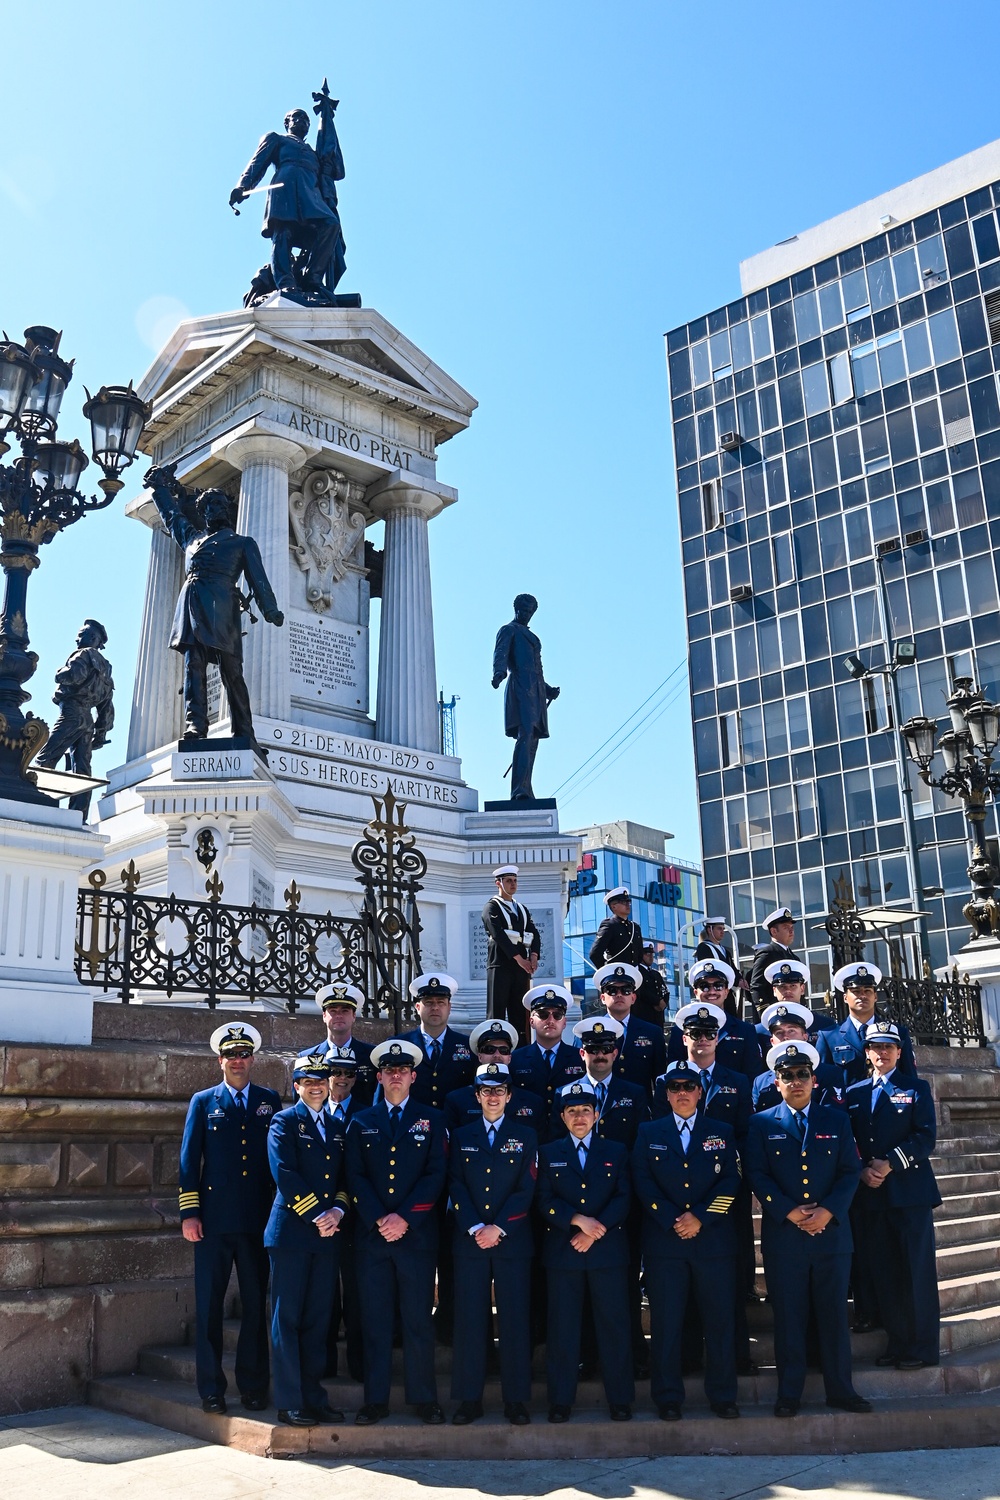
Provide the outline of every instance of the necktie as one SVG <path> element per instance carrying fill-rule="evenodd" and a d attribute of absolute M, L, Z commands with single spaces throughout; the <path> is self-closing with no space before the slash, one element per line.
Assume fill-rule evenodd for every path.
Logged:
<path fill-rule="evenodd" d="M 587 1146 L 581 1141 L 578 1146 L 578 1156 L 581 1170 L 585 1169 L 587 1156 Z"/>
<path fill-rule="evenodd" d="M 436 1069 L 440 1057 L 441 1049 L 440 1042 L 436 1039 L 432 1039 L 429 1044 L 428 1051 L 428 1055 L 433 1068 Z"/>
<path fill-rule="evenodd" d="M 804 1143 L 806 1127 L 806 1118 L 804 1114 L 798 1111 L 792 1110 L 792 1116 L 794 1124 L 800 1143 Z"/>
<path fill-rule="evenodd" d="M 399 1127 L 402 1111 L 400 1106 L 392 1106 L 390 1109 L 390 1119 L 393 1139 L 395 1140 Z"/>
<path fill-rule="evenodd" d="M 496 1134 L 496 1126 L 491 1123 L 488 1127 L 488 1141 L 491 1148 L 494 1146 Z"/>
<path fill-rule="evenodd" d="M 238 1116 L 241 1123 L 245 1121 L 246 1117 L 246 1103 L 244 1093 L 241 1091 L 235 1095 L 235 1104 Z"/>
<path fill-rule="evenodd" d="M 711 1083 L 711 1073 L 706 1069 L 701 1069 L 699 1074 L 701 1086 L 704 1094 L 706 1097 Z"/>
<path fill-rule="evenodd" d="M 860 1037 L 863 1042 L 866 1038 L 868 1022 L 862 1022 L 858 1028 Z"/>
<path fill-rule="evenodd" d="M 877 1079 L 874 1085 L 873 1092 L 873 1109 L 878 1107 L 889 1095 L 889 1085 L 887 1080 L 883 1079 Z"/>
<path fill-rule="evenodd" d="M 595 1090 L 599 1113 L 603 1108 L 607 1091 L 607 1085 L 603 1082 L 596 1083 Z"/>
<path fill-rule="evenodd" d="M 556 1054 L 556 1048 L 551 1048 L 546 1053 L 546 1059 L 551 1072 L 553 1070 Z"/>
<path fill-rule="evenodd" d="M 321 1113 L 315 1120 L 316 1126 L 321 1138 L 325 1144 L 326 1138 L 326 1133 L 325 1124 Z"/>
<path fill-rule="evenodd" d="M 690 1120 L 684 1120 L 679 1127 L 680 1142 L 682 1147 L 683 1153 L 687 1155 L 690 1140 L 691 1124 Z"/>
<path fill-rule="evenodd" d="M 341 1122 L 345 1119 L 343 1107 L 339 1102 L 335 1107 L 334 1112 L 334 1119 Z"/>

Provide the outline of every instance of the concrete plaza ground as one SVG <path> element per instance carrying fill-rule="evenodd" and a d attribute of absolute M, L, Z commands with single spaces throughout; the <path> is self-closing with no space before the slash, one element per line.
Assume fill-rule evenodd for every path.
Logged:
<path fill-rule="evenodd" d="M 578 1461 L 386 1462 L 345 1463 L 330 1459 L 275 1461 L 204 1443 L 129 1418 L 86 1407 L 68 1407 L 0 1419 L 0 1478 L 3 1500 L 36 1500 L 39 1494 L 70 1494 L 74 1500 L 98 1500 L 155 1495 L 157 1500 L 265 1500 L 329 1500 L 332 1480 L 339 1500 L 416 1500 L 430 1490 L 444 1500 L 467 1500 L 476 1493 L 504 1498 L 593 1496 L 597 1500 L 644 1500 L 648 1497 L 674 1497 L 678 1500 L 777 1500 L 801 1494 L 812 1500 L 849 1500 L 853 1497 L 910 1497 L 914 1500 L 993 1500 L 1000 1492 L 1000 1456 L 996 1447 L 830 1457 L 713 1457 Z"/>

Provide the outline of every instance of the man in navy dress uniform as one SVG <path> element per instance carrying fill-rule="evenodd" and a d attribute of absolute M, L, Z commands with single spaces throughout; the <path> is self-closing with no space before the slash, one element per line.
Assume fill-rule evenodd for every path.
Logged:
<path fill-rule="evenodd" d="M 445 1419 L 437 1400 L 434 1360 L 433 1298 L 438 1226 L 437 1205 L 446 1181 L 446 1133 L 441 1112 L 412 1098 L 412 1088 L 423 1053 L 417 1043 L 394 1037 L 373 1048 L 372 1060 L 377 1070 L 380 1098 L 373 1106 L 358 1113 L 350 1123 L 346 1139 L 348 1190 L 359 1221 L 356 1230 L 358 1276 L 364 1329 L 365 1401 L 354 1420 L 361 1426 L 372 1425 L 388 1414 L 394 1325 L 397 1307 L 402 1328 L 405 1397 L 426 1424 L 441 1424 Z"/>
<path fill-rule="evenodd" d="M 559 1096 L 559 1112 L 567 1134 L 540 1148 L 536 1205 L 545 1233 L 543 1255 L 548 1291 L 548 1315 L 546 1365 L 550 1423 L 568 1422 L 576 1395 L 585 1293 L 589 1288 L 603 1382 L 612 1420 L 631 1420 L 634 1385 L 629 1332 L 627 1280 L 628 1246 L 624 1228 L 630 1201 L 628 1150 L 618 1142 L 602 1140 L 595 1134 L 596 1102 L 592 1086 L 585 1078 L 566 1085 Z"/>
<path fill-rule="evenodd" d="M 838 968 L 833 977 L 835 987 L 843 993 L 848 1014 L 845 1020 L 833 1029 L 822 1033 L 817 1042 L 820 1060 L 840 1067 L 845 1088 L 866 1078 L 868 1071 L 865 1055 L 865 1040 L 869 1024 L 878 1019 L 889 1019 L 876 1016 L 877 987 L 882 981 L 882 973 L 875 964 L 864 962 L 853 962 Z M 898 1027 L 901 1047 L 898 1071 L 911 1077 L 918 1076 L 910 1035 L 906 1027 L 900 1023 Z"/>
<path fill-rule="evenodd" d="M 697 1003 L 717 1006 L 723 1017 L 718 1036 L 717 1061 L 724 1067 L 744 1074 L 749 1084 L 765 1069 L 756 1030 L 751 1024 L 729 1014 L 724 1007 L 736 978 L 735 971 L 719 960 L 705 959 L 692 965 L 688 975 L 688 981 Z M 681 1061 L 688 1054 L 678 1019 L 686 1007 L 676 1015 L 667 1040 L 667 1061 Z"/>
<path fill-rule="evenodd" d="M 897 1072 L 901 1051 L 899 1029 L 893 1022 L 873 1022 L 868 1029 L 865 1051 L 873 1070 L 872 1078 L 849 1088 L 846 1102 L 863 1166 L 853 1222 L 859 1231 L 858 1255 L 866 1261 L 888 1337 L 886 1350 L 876 1363 L 909 1371 L 939 1363 L 940 1321 L 933 1211 L 942 1201 L 929 1160 L 936 1143 L 936 1118 L 929 1083 Z"/>
<path fill-rule="evenodd" d="M 487 970 L 487 1014 L 491 1017 L 505 1018 L 518 1030 L 520 1042 L 526 1040 L 522 997 L 531 984 L 539 962 L 541 939 L 528 909 L 517 900 L 518 866 L 508 863 L 492 871 L 498 890 L 486 903 L 482 912 L 482 920 L 488 939 Z"/>
<path fill-rule="evenodd" d="M 631 896 L 627 886 L 620 886 L 608 892 L 604 899 L 610 914 L 600 924 L 596 937 L 589 954 L 589 960 L 597 970 L 610 963 L 623 963 L 635 967 L 642 963 L 643 943 L 640 926 L 631 919 Z"/>
<path fill-rule="evenodd" d="M 702 1093 L 698 1069 L 688 1061 L 670 1065 L 665 1080 L 669 1114 L 641 1126 L 631 1157 L 633 1189 L 643 1208 L 643 1253 L 651 1315 L 652 1380 L 651 1395 L 663 1420 L 679 1420 L 683 1401 L 682 1342 L 685 1307 L 689 1292 L 693 1290 L 705 1332 L 707 1349 L 705 1392 L 714 1413 L 725 1418 L 738 1418 L 734 1312 L 736 1303 L 737 1246 L 732 1209 L 740 1182 L 739 1161 L 732 1127 L 709 1118 L 699 1107 Z"/>
<path fill-rule="evenodd" d="M 818 1035 L 822 1032 L 834 1029 L 838 1023 L 833 1015 L 813 1009 L 809 1006 L 808 993 L 811 972 L 805 963 L 796 959 L 784 958 L 769 965 L 764 971 L 764 977 L 771 986 L 776 1002 L 794 1003 L 811 1010 L 812 1020 L 809 1035 L 805 1038 L 816 1047 Z M 756 1029 L 762 1038 L 762 1046 L 767 1050 L 771 1044 L 765 1027 L 762 1034 L 763 1016 Z"/>
<path fill-rule="evenodd" d="M 763 1211 L 761 1239 L 765 1275 L 773 1309 L 778 1390 L 774 1411 L 777 1417 L 794 1417 L 798 1412 L 807 1371 L 806 1337 L 810 1308 L 815 1312 L 827 1406 L 857 1414 L 872 1410 L 853 1388 L 847 1307 L 852 1245 L 849 1211 L 862 1170 L 845 1111 L 812 1103 L 817 1052 L 808 1042 L 787 1041 L 769 1050 L 767 1062 L 776 1074 L 782 1104 L 751 1117 L 745 1159 L 751 1185 Z"/>
<path fill-rule="evenodd" d="M 338 1336 L 342 1320 L 345 1329 L 347 1367 L 351 1378 L 359 1382 L 363 1381 L 363 1334 L 357 1276 L 355 1233 L 356 1215 L 348 1214 L 339 1231 L 339 1273 L 334 1283 L 332 1311 L 327 1343 L 326 1376 L 337 1377 L 339 1366 Z M 329 1071 L 329 1096 L 327 1107 L 335 1132 L 344 1135 L 354 1115 L 365 1105 L 358 1102 L 356 1092 L 359 1064 L 351 1051 L 344 1054 L 330 1050 L 324 1058 Z"/>
<path fill-rule="evenodd" d="M 461 1402 L 451 1421 L 463 1426 L 482 1417 L 488 1342 L 491 1338 L 493 1304 L 495 1299 L 504 1415 L 514 1426 L 528 1424 L 531 1386 L 530 1291 L 534 1247 L 529 1212 L 535 1188 L 538 1137 L 532 1129 L 504 1114 L 510 1095 L 508 1066 L 492 1061 L 478 1068 L 474 1087 L 482 1109 L 479 1120 L 461 1125 L 450 1140 L 449 1194 L 453 1216 L 456 1321 L 462 1335 L 455 1345 L 452 1366 L 452 1398 Z"/>
<path fill-rule="evenodd" d="M 779 999 L 762 1013 L 762 1023 L 769 1035 L 772 1045 L 785 1041 L 809 1041 L 814 1045 L 813 1033 L 814 1015 L 810 1008 L 803 1003 L 780 996 L 782 981 L 778 975 L 772 981 L 779 992 Z M 839 1069 L 831 1064 L 819 1062 L 814 1071 L 815 1087 L 813 1102 L 846 1109 L 842 1077 Z M 782 1102 L 773 1070 L 768 1069 L 753 1080 L 752 1103 L 754 1112 L 775 1107 Z"/>
<path fill-rule="evenodd" d="M 584 1065 L 577 1048 L 563 1041 L 568 1006 L 572 1003 L 572 995 L 561 986 L 547 984 L 533 987 L 524 995 L 522 1003 L 528 1014 L 533 1039 L 528 1045 L 515 1049 L 510 1064 L 511 1080 L 514 1087 L 536 1093 L 544 1102 L 546 1115 L 551 1117 L 558 1092 L 566 1083 L 582 1076 Z"/>
<path fill-rule="evenodd" d="M 480 1066 L 492 1063 L 500 1064 L 509 1069 L 513 1053 L 520 1037 L 511 1022 L 494 1017 L 477 1025 L 470 1035 L 470 1046 L 476 1055 Z M 511 1087 L 508 1078 L 507 1097 L 503 1113 L 513 1122 L 530 1127 L 542 1140 L 547 1127 L 547 1111 L 539 1096 L 529 1090 Z M 482 1118 L 482 1105 L 479 1097 L 477 1083 L 473 1083 L 449 1093 L 445 1101 L 444 1112 L 445 1124 L 450 1136 L 460 1126 Z"/>
<path fill-rule="evenodd" d="M 781 907 L 770 913 L 762 924 L 768 934 L 768 941 L 756 946 L 749 984 L 755 1014 L 758 1018 L 767 1006 L 773 1003 L 776 997 L 771 984 L 765 977 L 766 969 L 774 963 L 799 958 L 792 948 L 795 935 L 795 919 L 789 907 Z"/>
<path fill-rule="evenodd" d="M 335 1128 L 326 1107 L 329 1093 L 327 1061 L 306 1053 L 295 1060 L 292 1076 L 298 1102 L 274 1117 L 268 1139 L 268 1157 L 277 1188 L 264 1239 L 271 1261 L 272 1342 L 274 1354 L 274 1387 L 279 1422 L 301 1427 L 343 1421 L 343 1413 L 333 1408 L 322 1385 L 334 1287 L 338 1272 L 340 1223 L 349 1205 L 344 1184 L 344 1136 Z"/>
<path fill-rule="evenodd" d="M 353 1030 L 358 1007 L 364 1003 L 364 993 L 356 986 L 344 981 L 337 981 L 319 989 L 315 997 L 326 1026 L 327 1038 L 309 1051 L 313 1055 L 323 1056 L 352 1057 L 356 1063 L 356 1073 L 351 1095 L 355 1108 L 366 1107 L 373 1101 L 375 1086 L 375 1073 L 370 1061 L 372 1045 L 354 1037 Z"/>
<path fill-rule="evenodd" d="M 633 965 L 616 962 L 602 967 L 595 972 L 594 977 L 605 1012 L 620 1024 L 622 1031 L 614 1071 L 617 1076 L 644 1089 L 650 1097 L 655 1079 L 666 1067 L 666 1051 L 662 1025 L 656 1026 L 638 1019 L 632 1013 L 642 976 L 640 970 Z"/>
<path fill-rule="evenodd" d="M 577 1038 L 586 1070 L 585 1076 L 594 1089 L 597 1118 L 594 1131 L 600 1139 L 620 1141 L 631 1152 L 640 1124 L 649 1119 L 649 1101 L 645 1089 L 615 1076 L 613 1071 L 623 1030 L 620 1022 L 609 1014 L 585 1018 L 574 1026 L 573 1035 Z M 642 1225 L 641 1208 L 633 1198 L 626 1226 L 629 1248 L 628 1289 L 633 1360 L 636 1378 L 645 1378 L 649 1372 L 649 1356 L 641 1315 Z M 584 1335 L 584 1368 L 595 1362 L 596 1351 L 593 1347 L 592 1318 L 588 1317 Z"/>
<path fill-rule="evenodd" d="M 266 1320 L 268 1259 L 262 1240 L 275 1189 L 268 1162 L 267 1137 L 272 1119 L 283 1106 L 278 1093 L 249 1082 L 253 1058 L 261 1043 L 260 1033 L 245 1023 L 217 1027 L 209 1043 L 219 1058 L 223 1078 L 217 1086 L 195 1094 L 189 1104 L 180 1152 L 179 1199 L 182 1234 L 194 1247 L 196 1315 L 196 1384 L 204 1411 L 224 1415 L 227 1380 L 222 1368 L 224 1303 L 232 1271 L 236 1267 L 242 1310 L 236 1354 L 236 1380 L 244 1408 L 255 1412 L 266 1408 L 270 1375 Z"/>

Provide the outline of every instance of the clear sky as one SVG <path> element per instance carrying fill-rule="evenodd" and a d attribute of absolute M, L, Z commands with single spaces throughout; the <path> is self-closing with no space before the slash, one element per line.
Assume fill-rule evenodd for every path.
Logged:
<path fill-rule="evenodd" d="M 348 170 L 340 200 L 349 254 L 344 290 L 356 290 L 480 400 L 470 431 L 440 449 L 438 477 L 460 489 L 460 502 L 431 526 L 439 683 L 459 697 L 458 736 L 466 778 L 485 798 L 502 795 L 509 750 L 489 673 L 494 636 L 520 590 L 536 593 L 546 676 L 563 689 L 536 764 L 536 792 L 559 792 L 563 826 L 628 817 L 676 832 L 676 854 L 699 857 L 688 705 L 680 667 L 685 654 L 662 333 L 738 295 L 739 259 L 1000 135 L 996 81 L 1000 6 L 975 0 L 796 3 L 595 3 L 591 0 L 305 0 L 296 7 L 251 0 L 156 0 L 110 8 L 57 0 L 35 8 L 2 6 L 0 324 L 15 338 L 33 321 L 57 325 L 78 365 L 61 430 L 84 437 L 82 387 L 139 378 L 177 317 L 235 307 L 264 254 L 258 198 L 234 219 L 227 195 L 260 136 L 329 76 Z M 29 586 L 29 627 L 41 660 L 31 708 L 50 715 L 51 680 L 85 614 L 108 624 L 120 726 L 96 765 L 116 765 L 124 755 L 149 535 L 121 512 L 132 485 L 114 507 L 55 539 Z M 625 748 L 567 781 L 652 693 Z"/>

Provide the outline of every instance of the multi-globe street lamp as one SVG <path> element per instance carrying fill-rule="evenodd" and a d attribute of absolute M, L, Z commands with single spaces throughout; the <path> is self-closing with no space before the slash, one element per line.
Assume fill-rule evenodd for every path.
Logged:
<path fill-rule="evenodd" d="M 10 451 L 9 436 L 17 440 L 21 455 L 0 467 L 0 564 L 6 577 L 0 623 L 0 798 L 52 806 L 52 800 L 39 791 L 27 767 L 49 736 L 44 721 L 21 710 L 30 697 L 23 685 L 35 672 L 38 656 L 31 651 L 26 620 L 27 578 L 39 562 L 39 547 L 92 510 L 105 508 L 123 487 L 122 472 L 133 460 L 150 408 L 130 386 L 104 386 L 84 403 L 83 415 L 90 420 L 93 458 L 105 475 L 98 483 L 101 496 L 85 496 L 77 486 L 89 461 L 79 442 L 57 439 L 58 415 L 74 366 L 59 355 L 60 333 L 43 325 L 26 329 L 23 344 L 0 338 L 0 460 Z"/>
<path fill-rule="evenodd" d="M 997 874 L 983 838 L 988 803 L 996 801 L 1000 790 L 1000 766 L 995 766 L 993 756 L 1000 738 L 1000 706 L 990 703 L 971 677 L 958 677 L 947 703 L 952 727 L 938 738 L 938 722 L 919 714 L 911 718 L 901 727 L 910 760 L 915 764 L 924 783 L 962 801 L 973 851 L 968 869 L 974 892 L 962 911 L 972 926 L 975 937 L 1000 934 L 1000 908 L 993 893 Z M 930 774 L 936 750 L 940 751 L 944 769 L 939 775 Z"/>

